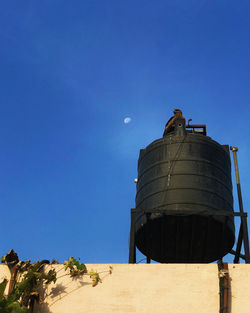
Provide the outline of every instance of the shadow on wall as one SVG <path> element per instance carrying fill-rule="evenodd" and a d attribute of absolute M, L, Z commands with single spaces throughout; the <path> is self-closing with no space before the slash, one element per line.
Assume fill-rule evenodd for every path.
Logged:
<path fill-rule="evenodd" d="M 81 280 L 78 279 L 78 286 L 69 292 L 66 291 L 67 287 L 70 283 L 67 285 L 57 284 L 54 288 L 53 286 L 49 294 L 46 293 L 46 289 L 45 288 L 40 292 L 41 298 L 45 300 L 48 297 L 52 300 L 50 304 L 43 302 L 40 304 L 35 304 L 33 313 L 41 313 L 39 312 L 46 313 L 52 313 L 51 308 L 54 304 L 67 296 L 72 293 L 86 285 L 91 285 L 91 283 L 85 282 Z"/>
<path fill-rule="evenodd" d="M 38 311 L 38 306 L 35 311 L 36 313 L 40 312 L 41 309 L 41 312 L 46 313 L 52 313 L 52 311 L 50 309 L 48 304 L 47 303 L 43 303 L 39 305 L 39 309 Z"/>
<path fill-rule="evenodd" d="M 39 291 L 40 297 L 42 299 L 42 303 L 35 303 L 34 308 L 32 313 L 52 313 L 53 309 L 52 308 L 54 304 L 71 294 L 85 286 L 90 286 L 95 287 L 99 282 L 101 283 L 107 276 L 111 275 L 113 269 L 110 265 L 108 270 L 97 272 L 92 269 L 90 271 L 80 270 L 80 277 L 79 272 L 75 271 L 76 272 L 63 274 L 57 278 L 55 285 L 51 286 L 47 286 L 43 285 Z M 86 282 L 85 278 L 87 274 L 89 278 L 87 279 L 92 281 L 90 282 Z M 61 267 L 56 273 L 58 274 L 61 270 L 65 269 L 65 267 Z M 63 281 L 60 282 L 58 281 L 63 278 Z M 66 275 L 69 277 L 65 280 Z M 100 278 L 99 273 L 101 276 Z"/>

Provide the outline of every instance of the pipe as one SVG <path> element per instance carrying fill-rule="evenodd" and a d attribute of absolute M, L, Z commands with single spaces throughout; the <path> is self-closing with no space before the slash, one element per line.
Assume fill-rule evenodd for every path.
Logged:
<path fill-rule="evenodd" d="M 240 181 L 238 164 L 237 155 L 238 147 L 233 147 L 231 146 L 230 148 L 233 153 L 234 162 L 236 179 L 237 188 L 239 207 L 240 213 L 243 213 L 243 205 L 241 189 Z M 241 216 L 241 223 L 243 235 L 243 240 L 245 256 L 246 257 L 245 260 L 246 263 L 250 263 L 249 241 L 248 234 L 247 220 L 246 217 Z"/>
<path fill-rule="evenodd" d="M 220 302 L 220 306 L 219 313 L 228 313 L 228 309 L 229 293 L 229 280 L 228 263 L 223 263 L 221 259 L 217 261 L 218 267 L 219 286 Z"/>

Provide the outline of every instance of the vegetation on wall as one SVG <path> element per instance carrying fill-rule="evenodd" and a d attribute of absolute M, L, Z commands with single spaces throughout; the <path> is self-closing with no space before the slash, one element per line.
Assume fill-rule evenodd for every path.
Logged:
<path fill-rule="evenodd" d="M 11 274 L 7 295 L 5 295 L 5 291 L 8 281 L 6 278 L 0 283 L 0 313 L 33 313 L 34 302 L 43 303 L 40 294 L 40 290 L 53 282 L 54 284 L 57 279 L 57 273 L 55 269 L 44 270 L 44 266 L 51 263 L 47 260 L 39 261 L 35 263 L 31 264 L 30 260 L 26 261 L 19 261 L 18 255 L 17 255 L 12 248 L 9 253 L 1 258 L 1 262 L 8 266 Z M 101 280 L 99 274 L 91 269 L 88 273 L 85 263 L 81 263 L 72 257 L 69 257 L 67 261 L 64 262 L 64 268 L 67 273 L 65 274 L 75 278 L 85 275 L 89 275 L 92 280 L 92 286 L 95 287 Z M 53 261 L 51 264 L 56 264 L 59 262 Z M 112 273 L 112 269 L 110 266 L 109 272 Z"/>

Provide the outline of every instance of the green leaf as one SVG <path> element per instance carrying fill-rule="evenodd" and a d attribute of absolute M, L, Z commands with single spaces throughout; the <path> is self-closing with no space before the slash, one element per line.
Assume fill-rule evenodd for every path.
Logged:
<path fill-rule="evenodd" d="M 7 307 L 8 303 L 6 299 L 2 299 L 1 301 L 0 299 L 0 312 L 3 313 L 10 313 L 10 311 Z"/>
<path fill-rule="evenodd" d="M 28 313 L 28 308 L 23 306 L 21 306 L 19 302 L 13 302 L 9 304 L 8 303 L 7 309 L 11 310 L 8 312 L 15 313 Z"/>
<path fill-rule="evenodd" d="M 89 273 L 90 277 L 92 280 L 92 286 L 95 287 L 99 282 L 102 283 L 102 281 L 98 273 L 96 272 L 92 269 L 91 270 Z"/>
<path fill-rule="evenodd" d="M 86 270 L 87 269 L 85 264 L 82 263 L 78 265 L 77 268 L 81 270 Z"/>

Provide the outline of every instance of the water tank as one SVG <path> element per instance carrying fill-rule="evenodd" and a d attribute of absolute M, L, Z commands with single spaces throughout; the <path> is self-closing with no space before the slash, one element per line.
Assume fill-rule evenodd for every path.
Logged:
<path fill-rule="evenodd" d="M 136 199 L 136 208 L 142 210 L 136 214 L 135 225 L 135 242 L 138 249 L 145 255 L 153 260 L 164 263 L 208 263 L 221 258 L 231 250 L 234 244 L 235 237 L 234 220 L 233 216 L 217 215 L 222 211 L 233 212 L 233 204 L 230 155 L 228 146 L 221 145 L 203 133 L 187 127 L 184 119 L 176 119 L 163 137 L 153 142 L 140 152 L 138 163 L 138 175 Z"/>

